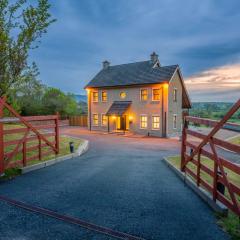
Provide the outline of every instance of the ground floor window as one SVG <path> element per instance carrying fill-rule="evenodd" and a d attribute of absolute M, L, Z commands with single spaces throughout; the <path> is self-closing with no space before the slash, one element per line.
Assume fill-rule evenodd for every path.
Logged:
<path fill-rule="evenodd" d="M 159 130 L 160 128 L 160 116 L 152 116 L 152 129 L 155 130 Z"/>
<path fill-rule="evenodd" d="M 107 116 L 104 114 L 102 114 L 102 126 L 106 126 L 107 124 Z"/>
<path fill-rule="evenodd" d="M 98 122 L 99 118 L 98 120 L 98 114 L 93 114 L 93 125 L 98 126 Z"/>
<path fill-rule="evenodd" d="M 147 127 L 147 115 L 141 115 L 140 118 L 140 128 L 142 129 L 146 129 Z"/>
<path fill-rule="evenodd" d="M 176 129 L 177 127 L 177 115 L 175 113 L 173 116 L 173 128 Z"/>

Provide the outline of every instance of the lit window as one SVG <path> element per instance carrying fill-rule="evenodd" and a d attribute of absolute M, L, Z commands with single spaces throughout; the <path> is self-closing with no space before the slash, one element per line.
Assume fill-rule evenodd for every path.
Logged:
<path fill-rule="evenodd" d="M 106 126 L 107 124 L 107 116 L 104 114 L 102 114 L 102 126 Z"/>
<path fill-rule="evenodd" d="M 107 102 L 107 92 L 106 91 L 102 91 L 102 102 Z"/>
<path fill-rule="evenodd" d="M 124 99 L 125 97 L 126 99 L 126 93 L 125 92 L 121 92 L 120 94 L 120 98 Z"/>
<path fill-rule="evenodd" d="M 98 92 L 93 92 L 93 102 L 98 102 Z"/>
<path fill-rule="evenodd" d="M 174 89 L 173 96 L 173 101 L 176 102 L 177 102 L 177 89 Z"/>
<path fill-rule="evenodd" d="M 155 129 L 160 129 L 160 116 L 152 116 L 152 129 L 157 130 Z"/>
<path fill-rule="evenodd" d="M 145 115 L 141 115 L 140 118 L 140 128 L 144 129 L 147 128 L 147 116 Z"/>
<path fill-rule="evenodd" d="M 98 114 L 93 114 L 93 125 L 98 126 Z"/>
<path fill-rule="evenodd" d="M 176 113 L 173 117 L 173 128 L 176 129 L 177 127 L 177 117 Z"/>
<path fill-rule="evenodd" d="M 141 97 L 140 95 L 141 98 L 141 101 L 146 101 L 148 98 L 148 90 L 146 89 L 141 89 L 140 92 Z"/>
<path fill-rule="evenodd" d="M 160 101 L 160 89 L 153 89 L 152 92 L 152 100 L 155 101 Z"/>

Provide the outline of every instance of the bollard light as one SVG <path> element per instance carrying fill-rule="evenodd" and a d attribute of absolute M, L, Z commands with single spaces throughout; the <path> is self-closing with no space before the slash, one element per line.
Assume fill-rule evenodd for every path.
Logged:
<path fill-rule="evenodd" d="M 74 153 L 74 142 L 69 142 L 69 147 L 70 153 Z"/>

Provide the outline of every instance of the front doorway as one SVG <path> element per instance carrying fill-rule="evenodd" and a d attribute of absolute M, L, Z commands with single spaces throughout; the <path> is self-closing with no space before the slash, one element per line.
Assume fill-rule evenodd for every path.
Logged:
<path fill-rule="evenodd" d="M 116 127 L 117 130 L 120 130 L 125 131 L 126 129 L 126 116 L 117 116 Z"/>

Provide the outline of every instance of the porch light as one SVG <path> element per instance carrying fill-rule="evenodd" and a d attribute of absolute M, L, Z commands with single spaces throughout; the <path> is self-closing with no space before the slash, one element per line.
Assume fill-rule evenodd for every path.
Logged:
<path fill-rule="evenodd" d="M 112 117 L 113 120 L 116 120 L 116 116 L 114 114 Z"/>
<path fill-rule="evenodd" d="M 168 83 L 164 83 L 164 88 L 167 89 L 168 87 Z"/>
<path fill-rule="evenodd" d="M 133 121 L 133 116 L 129 116 L 129 123 L 132 123 Z"/>

